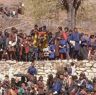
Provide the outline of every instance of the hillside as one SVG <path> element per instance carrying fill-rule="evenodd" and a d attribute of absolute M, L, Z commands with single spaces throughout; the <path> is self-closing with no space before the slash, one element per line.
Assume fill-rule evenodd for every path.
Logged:
<path fill-rule="evenodd" d="M 4 3 L 3 4 L 11 6 L 12 5 L 16 4 L 21 1 L 25 4 L 25 12 L 24 16 L 20 16 L 19 19 L 19 21 L 17 21 L 15 26 L 18 25 L 16 26 L 24 30 L 25 31 L 29 31 L 34 24 L 36 24 L 36 23 L 41 26 L 44 25 L 48 26 L 49 30 L 54 32 L 55 30 L 56 32 L 57 27 L 61 25 L 61 26 L 65 27 L 67 24 L 67 15 L 65 10 L 61 7 L 59 2 L 57 1 L 59 0 L 0 0 L 0 3 Z M 96 28 L 96 11 L 95 13 L 96 5 L 96 0 L 84 0 L 84 1 L 79 9 L 77 16 L 77 26 L 82 32 L 86 32 L 90 33 L 91 31 L 91 33 L 95 32 Z M 28 29 L 29 27 L 30 29 Z"/>
<path fill-rule="evenodd" d="M 58 4 L 58 0 L 28 0 L 30 1 L 24 0 L 26 9 L 26 16 L 28 16 L 34 19 L 35 19 L 35 21 L 36 23 L 45 24 L 51 28 L 51 30 L 53 26 L 55 28 L 59 25 L 66 26 L 67 22 L 66 19 L 67 21 L 67 16 L 66 11 L 62 10 L 62 7 L 61 9 L 59 2 Z M 96 8 L 96 0 L 84 0 L 84 1 L 79 9 L 77 17 L 77 27 L 87 32 L 95 32 L 96 28 L 96 12 L 94 12 Z"/>

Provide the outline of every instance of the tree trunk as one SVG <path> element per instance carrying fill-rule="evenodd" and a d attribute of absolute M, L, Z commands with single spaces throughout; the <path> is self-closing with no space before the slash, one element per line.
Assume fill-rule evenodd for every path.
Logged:
<path fill-rule="evenodd" d="M 70 3 L 69 6 L 69 10 L 67 14 L 68 16 L 67 20 L 68 18 L 68 28 L 70 29 L 74 29 L 74 28 L 76 25 L 76 11 L 74 7 L 73 8 L 73 4 Z"/>

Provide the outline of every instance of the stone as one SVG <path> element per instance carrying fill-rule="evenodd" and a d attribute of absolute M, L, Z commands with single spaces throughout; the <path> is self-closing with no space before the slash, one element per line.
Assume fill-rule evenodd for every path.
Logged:
<path fill-rule="evenodd" d="M 45 72 L 42 70 L 38 69 L 37 72 Z"/>
<path fill-rule="evenodd" d="M 95 67 L 96 67 L 96 63 L 92 66 Z"/>
<path fill-rule="evenodd" d="M 3 81 L 5 77 L 3 73 L 2 75 L 0 72 L 0 81 Z"/>
<path fill-rule="evenodd" d="M 95 61 L 90 61 L 90 65 L 91 63 L 93 66 L 94 62 Z"/>
<path fill-rule="evenodd" d="M 87 78 L 93 79 L 95 77 L 94 73 L 89 73 L 89 77 Z"/>
<path fill-rule="evenodd" d="M 76 65 L 77 67 L 81 68 L 85 67 L 83 65 L 85 64 L 81 62 L 78 62 Z"/>
<path fill-rule="evenodd" d="M 51 72 L 51 70 L 45 70 L 45 73 L 47 73 Z"/>
<path fill-rule="evenodd" d="M 86 70 L 86 72 L 91 73 L 92 73 L 92 72 L 91 68 L 90 70 Z"/>
<path fill-rule="evenodd" d="M 78 71 L 81 69 L 78 67 L 75 69 Z"/>
<path fill-rule="evenodd" d="M 85 68 L 86 70 L 90 70 L 91 68 L 86 66 Z"/>
<path fill-rule="evenodd" d="M 77 75 L 81 75 L 79 74 L 83 71 L 76 71 Z"/>
<path fill-rule="evenodd" d="M 62 62 L 67 64 L 68 62 L 68 60 L 61 60 L 60 64 L 61 62 L 62 64 Z"/>
<path fill-rule="evenodd" d="M 96 72 L 96 68 L 92 68 L 92 70 L 95 74 Z"/>
<path fill-rule="evenodd" d="M 87 72 L 84 73 L 86 74 L 84 75 L 89 76 L 89 73 Z"/>
<path fill-rule="evenodd" d="M 68 60 L 69 64 L 70 63 L 74 61 L 71 59 Z"/>
<path fill-rule="evenodd" d="M 81 62 L 85 63 L 88 63 L 88 60 L 84 60 Z"/>
<path fill-rule="evenodd" d="M 81 68 L 78 70 L 85 71 L 85 68 Z"/>
<path fill-rule="evenodd" d="M 43 72 L 38 72 L 38 75 L 45 75 L 45 73 Z"/>
<path fill-rule="evenodd" d="M 25 63 L 21 62 L 18 62 L 19 65 L 23 65 Z"/>
<path fill-rule="evenodd" d="M 90 67 L 94 64 L 90 63 L 86 63 L 87 68 L 88 67 Z"/>
<path fill-rule="evenodd" d="M 96 76 L 96 73 L 94 73 L 94 76 Z"/>
<path fill-rule="evenodd" d="M 52 70 L 53 73 L 56 73 L 58 71 L 56 70 Z"/>
<path fill-rule="evenodd" d="M 38 62 L 40 61 L 35 61 L 36 63 L 35 65 L 37 69 L 37 77 L 42 76 L 44 77 L 44 81 L 48 80 L 47 79 L 47 77 L 49 74 L 53 74 L 54 78 L 55 77 L 57 70 L 57 68 L 60 69 L 60 67 L 68 66 L 71 65 L 66 63 L 69 63 L 74 62 L 75 64 L 76 66 L 76 71 L 79 76 L 81 72 L 85 72 L 86 76 L 91 79 L 92 77 L 96 75 L 95 72 L 96 74 L 96 64 L 95 61 L 94 61 L 87 63 L 87 61 L 79 61 L 75 62 L 73 61 L 75 60 L 66 60 L 60 61 L 62 60 L 55 60 L 57 61 L 53 60 L 55 61 L 42 61 Z M 22 73 L 26 74 L 29 66 L 30 66 L 31 62 L 23 63 L 25 62 L 19 62 L 15 63 L 15 61 L 13 62 L 9 60 L 10 61 L 1 61 L 0 64 L 0 70 L 1 74 L 5 76 L 7 74 L 10 76 L 12 76 L 12 72 L 14 74 L 20 73 Z M 91 64 L 92 62 L 95 63 L 95 64 Z M 93 65 L 92 69 L 90 66 L 92 66 Z M 13 69 L 15 70 L 12 70 Z"/>
<path fill-rule="evenodd" d="M 75 60 L 72 61 L 74 62 L 78 62 L 76 58 Z"/>
<path fill-rule="evenodd" d="M 40 69 L 44 69 L 44 67 L 40 67 Z M 49 67 L 48 68 L 49 70 Z"/>

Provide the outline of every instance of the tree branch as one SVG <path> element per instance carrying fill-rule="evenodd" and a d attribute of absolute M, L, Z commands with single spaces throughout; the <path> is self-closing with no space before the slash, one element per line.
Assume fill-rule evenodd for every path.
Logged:
<path fill-rule="evenodd" d="M 69 6 L 71 5 L 75 8 L 76 12 L 79 8 L 81 4 L 81 2 L 84 0 L 60 0 L 61 3 L 66 10 L 69 11 Z"/>
<path fill-rule="evenodd" d="M 60 1 L 64 8 L 65 8 L 68 12 L 69 8 L 68 0 L 60 0 Z"/>
<path fill-rule="evenodd" d="M 73 5 L 76 10 L 78 10 L 78 9 L 81 4 L 81 1 L 83 0 L 74 0 Z"/>

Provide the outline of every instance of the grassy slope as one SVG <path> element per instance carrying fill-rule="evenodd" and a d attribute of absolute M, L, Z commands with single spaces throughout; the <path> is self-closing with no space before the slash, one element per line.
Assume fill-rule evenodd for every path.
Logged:
<path fill-rule="evenodd" d="M 57 11 L 56 10 L 57 1 L 59 0 L 24 0 L 26 8 L 26 15 L 31 17 L 37 20 L 44 17 L 49 18 L 51 18 L 52 14 Z"/>
<path fill-rule="evenodd" d="M 59 23 L 60 20 L 61 24 L 59 25 L 65 25 L 63 24 L 64 22 L 64 16 L 65 12 L 62 12 L 60 9 L 59 12 L 61 14 L 58 14 L 58 0 L 24 0 L 26 11 L 26 15 L 27 17 L 31 17 L 33 19 L 37 22 L 40 20 L 47 18 L 45 19 L 51 19 L 55 21 L 57 20 L 58 22 Z M 96 11 L 95 13 L 96 5 L 96 0 L 84 0 L 84 2 L 78 12 L 77 19 L 78 23 L 77 27 L 78 26 L 82 28 L 89 28 L 90 25 L 92 27 L 87 31 L 90 31 L 93 27 L 95 31 L 95 29 L 96 27 L 94 26 L 96 21 Z M 55 14 L 56 15 L 57 13 L 58 17 L 56 18 Z M 84 25 L 82 24 L 84 21 Z M 59 18 L 59 21 L 57 19 Z"/>

